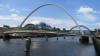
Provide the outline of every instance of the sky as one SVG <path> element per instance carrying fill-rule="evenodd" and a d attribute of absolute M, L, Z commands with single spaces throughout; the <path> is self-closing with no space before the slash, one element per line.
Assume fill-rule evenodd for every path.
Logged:
<path fill-rule="evenodd" d="M 76 21 L 79 25 L 83 25 L 90 29 L 90 30 L 94 30 L 95 29 L 100 28 L 100 9 L 99 4 L 100 6 L 99 0 L 0 0 L 0 26 L 2 27 L 4 25 L 8 25 L 12 27 L 16 27 L 20 25 L 22 21 L 26 18 L 29 13 L 30 13 L 38 7 L 44 4 L 56 4 L 62 7 L 67 10 Z M 35 11 L 26 21 L 23 25 L 23 26 L 33 21 L 42 21 L 52 26 L 53 28 L 54 26 L 63 29 L 61 28 L 66 28 L 68 30 L 75 26 L 76 26 L 76 25 L 70 16 L 64 11 L 60 8 L 56 6 L 51 5 L 45 6 Z"/>

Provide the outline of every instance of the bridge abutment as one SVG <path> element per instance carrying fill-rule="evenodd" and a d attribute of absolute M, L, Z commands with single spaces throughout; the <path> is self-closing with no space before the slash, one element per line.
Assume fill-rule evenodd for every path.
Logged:
<path fill-rule="evenodd" d="M 97 36 L 93 37 L 92 38 L 92 39 L 94 46 L 97 56 L 99 56 L 100 54 L 100 37 L 95 37 Z"/>
<path fill-rule="evenodd" d="M 89 43 L 89 37 L 85 36 L 81 36 L 79 39 L 80 42 L 83 43 Z"/>

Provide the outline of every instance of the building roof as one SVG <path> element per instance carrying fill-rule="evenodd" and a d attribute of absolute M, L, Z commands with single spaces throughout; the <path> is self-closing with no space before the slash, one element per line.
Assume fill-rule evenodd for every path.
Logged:
<path fill-rule="evenodd" d="M 38 25 L 45 22 L 40 21 L 33 21 L 29 23 L 31 24 Z"/>
<path fill-rule="evenodd" d="M 30 22 L 30 23 L 25 25 L 24 28 L 28 26 L 29 28 L 29 24 L 31 26 L 40 27 L 44 27 L 49 29 L 53 28 L 51 26 L 47 24 L 42 21 L 34 21 Z"/>

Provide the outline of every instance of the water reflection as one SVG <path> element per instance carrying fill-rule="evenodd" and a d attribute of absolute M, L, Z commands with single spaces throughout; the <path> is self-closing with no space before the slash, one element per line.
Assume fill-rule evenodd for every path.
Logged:
<path fill-rule="evenodd" d="M 48 41 L 45 40 L 45 38 L 36 38 L 38 39 L 34 38 L 30 39 L 32 40 L 31 49 L 30 47 L 30 52 L 24 52 L 25 44 L 25 39 L 21 40 L 23 39 L 11 39 L 8 41 L 2 41 L 4 40 L 0 39 L 0 56 L 95 56 L 95 53 L 92 41 L 90 40 L 92 39 L 89 39 L 89 43 L 88 44 L 86 43 L 80 43 L 79 41 L 79 37 L 75 36 L 74 37 L 72 36 L 66 36 L 64 40 L 64 37 L 58 37 L 58 41 L 57 38 L 57 37 L 48 38 Z"/>
<path fill-rule="evenodd" d="M 37 42 L 34 42 L 34 44 L 31 44 L 32 48 L 35 49 L 39 48 L 38 44 L 39 45 Z"/>
<path fill-rule="evenodd" d="M 30 53 L 29 52 L 25 52 L 25 56 L 30 56 Z"/>

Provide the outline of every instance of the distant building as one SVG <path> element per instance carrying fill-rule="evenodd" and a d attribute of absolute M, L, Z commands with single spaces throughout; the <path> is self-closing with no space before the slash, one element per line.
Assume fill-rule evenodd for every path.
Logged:
<path fill-rule="evenodd" d="M 4 28 L 9 28 L 11 27 L 7 25 L 3 25 Z"/>
<path fill-rule="evenodd" d="M 28 30 L 52 30 L 52 27 L 49 25 L 41 21 L 34 21 L 24 26 L 25 29 Z"/>
<path fill-rule="evenodd" d="M 81 34 L 80 31 L 81 30 L 73 30 L 68 32 L 71 34 L 74 34 L 72 33 L 77 34 Z M 82 30 L 83 34 L 92 34 L 87 30 Z"/>

